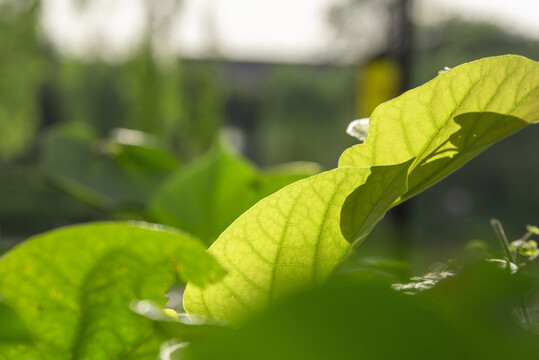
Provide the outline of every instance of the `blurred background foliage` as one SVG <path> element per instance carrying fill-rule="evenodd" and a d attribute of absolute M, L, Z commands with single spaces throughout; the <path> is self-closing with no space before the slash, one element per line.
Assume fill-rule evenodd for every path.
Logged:
<path fill-rule="evenodd" d="M 331 50 L 309 64 L 230 60 L 219 55 L 218 40 L 203 58 L 188 58 L 167 52 L 163 45 L 177 20 L 174 14 L 182 10 L 180 1 L 145 1 L 146 15 L 139 40 L 127 56 L 112 60 L 102 56 L 70 57 L 58 51 L 42 30 L 40 19 L 42 2 L 35 0 L 1 0 L 0 5 L 0 229 L 0 244 L 6 248 L 29 236 L 62 225 L 99 219 L 134 218 L 162 222 L 185 229 L 211 242 L 228 223 L 257 200 L 289 182 L 321 170 L 312 164 L 296 164 L 274 169 L 265 168 L 292 161 L 318 162 L 325 170 L 334 167 L 341 152 L 356 142 L 343 131 L 352 119 L 371 114 L 373 84 L 381 86 L 380 102 L 427 81 L 444 68 L 487 56 L 513 53 L 539 60 L 539 39 L 511 33 L 497 25 L 453 18 L 429 24 L 409 14 L 410 1 L 343 1 L 328 9 L 328 28 L 332 36 Z M 523 225 L 539 220 L 538 163 L 539 129 L 534 126 L 500 144 L 439 185 L 410 201 L 405 210 L 383 221 L 363 248 L 363 254 L 386 253 L 400 258 L 414 255 L 412 249 L 426 249 L 438 254 L 462 247 L 467 240 L 492 237 L 487 220 L 494 215 L 502 220 L 509 234 L 518 234 Z M 78 1 L 79 11 L 84 12 L 89 2 Z M 205 223 L 211 213 L 211 226 Z M 224 218 L 213 218 L 221 212 Z"/>

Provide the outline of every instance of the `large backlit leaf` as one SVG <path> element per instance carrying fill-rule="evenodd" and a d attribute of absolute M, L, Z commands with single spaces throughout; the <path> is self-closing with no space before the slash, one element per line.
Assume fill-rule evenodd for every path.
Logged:
<path fill-rule="evenodd" d="M 408 192 L 399 200 L 405 200 L 440 180 L 494 143 L 530 124 L 539 121 L 539 63 L 519 56 L 508 55 L 488 58 L 459 66 L 438 76 L 429 82 L 377 107 L 370 118 L 369 135 L 364 144 L 355 146 L 344 151 L 338 166 L 364 166 L 389 165 L 416 158 L 410 168 Z"/>
<path fill-rule="evenodd" d="M 202 316 L 224 321 L 237 322 L 246 314 L 273 300 L 296 290 L 322 283 L 339 267 L 350 251 L 372 228 L 381 218 L 394 201 L 406 190 L 406 175 L 409 162 L 395 166 L 381 167 L 352 167 L 335 169 L 294 183 L 259 202 L 234 222 L 208 250 L 230 271 L 224 279 L 203 289 L 189 283 L 184 296 L 184 306 L 191 315 Z"/>
<path fill-rule="evenodd" d="M 378 107 L 372 115 L 369 136 L 364 144 L 349 149 L 342 155 L 339 168 L 293 184 L 258 203 L 228 228 L 209 250 L 231 271 L 222 281 L 202 290 L 193 285 L 188 286 L 185 296 L 185 306 L 190 313 L 227 321 L 237 321 L 244 313 L 252 310 L 296 289 L 322 282 L 334 272 L 358 242 L 362 240 L 391 205 L 407 198 L 436 182 L 498 140 L 539 119 L 539 64 L 519 56 L 506 56 L 481 60 L 455 68 L 424 85 Z"/>
<path fill-rule="evenodd" d="M 130 301 L 137 299 L 149 299 L 163 307 L 166 299 L 164 295 L 179 276 L 184 281 L 191 281 L 203 286 L 219 279 L 223 274 L 223 270 L 203 249 L 202 245 L 193 238 L 185 234 L 142 223 L 98 223 L 89 225 L 68 227 L 37 236 L 15 248 L 0 261 L 0 291 L 9 305 L 17 312 L 36 340 L 34 345 L 22 344 L 14 346 L 0 344 L 0 359 L 152 359 L 156 358 L 162 338 L 156 334 L 150 320 L 143 318 L 129 310 Z"/>

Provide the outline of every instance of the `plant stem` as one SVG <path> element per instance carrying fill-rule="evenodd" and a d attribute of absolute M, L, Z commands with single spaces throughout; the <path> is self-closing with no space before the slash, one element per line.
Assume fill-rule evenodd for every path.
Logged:
<path fill-rule="evenodd" d="M 529 231 L 527 231 L 525 235 L 522 236 L 521 240 L 526 241 L 533 235 L 533 233 Z"/>
<path fill-rule="evenodd" d="M 507 258 L 507 261 L 517 264 L 517 254 L 515 254 L 510 250 L 510 246 L 505 233 L 503 227 L 498 219 L 493 218 L 490 222 L 492 227 L 498 238 L 501 244 Z M 522 316 L 522 323 L 525 329 L 531 330 L 531 320 L 526 302 L 523 298 L 520 303 L 521 310 Z M 512 265 L 508 264 L 509 271 Z"/>
<path fill-rule="evenodd" d="M 490 222 L 492 227 L 498 238 L 508 260 L 516 264 L 516 258 L 513 253 L 510 249 L 510 246 L 506 236 L 503 228 L 499 220 L 494 218 L 492 218 Z"/>
<path fill-rule="evenodd" d="M 523 318 L 522 319 L 522 323 L 525 329 L 530 330 L 532 330 L 531 327 L 532 322 L 530 317 L 528 308 L 526 303 L 524 299 L 523 299 L 520 304 Z"/>

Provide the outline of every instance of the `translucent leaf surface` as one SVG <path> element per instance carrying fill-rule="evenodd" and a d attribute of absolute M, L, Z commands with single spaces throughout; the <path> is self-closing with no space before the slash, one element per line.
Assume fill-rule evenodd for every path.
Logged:
<path fill-rule="evenodd" d="M 259 202 L 240 217 L 222 235 L 208 250 L 230 271 L 224 279 L 203 289 L 189 283 L 184 296 L 184 306 L 190 314 L 225 321 L 237 322 L 246 314 L 275 299 L 294 291 L 322 283 L 338 268 L 355 244 L 365 237 L 392 204 L 406 189 L 406 175 L 408 163 L 385 167 L 352 167 L 336 169 L 291 184 Z"/>
<path fill-rule="evenodd" d="M 371 117 L 369 133 L 365 143 L 346 150 L 341 157 L 339 168 L 293 184 L 260 202 L 243 215 L 224 232 L 209 250 L 230 272 L 222 281 L 202 290 L 191 284 L 187 288 L 184 300 L 185 307 L 190 313 L 226 321 L 237 321 L 242 315 L 292 291 L 323 282 L 339 267 L 348 254 L 369 232 L 388 208 L 426 188 L 447 175 L 496 141 L 539 119 L 539 63 L 517 56 L 505 56 L 485 59 L 460 66 L 441 75 L 428 83 L 378 107 Z"/>
<path fill-rule="evenodd" d="M 98 223 L 89 225 L 68 227 L 37 236 L 15 248 L 0 261 L 0 289 L 7 303 L 19 314 L 35 339 L 35 345 L 0 346 L 0 359 L 155 359 L 162 339 L 156 335 L 150 321 L 132 312 L 128 307 L 133 299 L 150 299 L 164 307 L 165 299 L 164 295 L 178 275 L 185 281 L 191 281 L 203 286 L 219 279 L 223 274 L 223 270 L 203 249 L 202 245 L 188 235 L 168 230 L 156 225 L 121 223 Z"/>
<path fill-rule="evenodd" d="M 364 144 L 355 146 L 345 151 L 339 160 L 339 166 L 364 166 L 389 165 L 416 158 L 410 168 L 408 192 L 399 200 L 405 200 L 440 180 L 494 143 L 530 124 L 539 121 L 539 63 L 519 56 L 507 55 L 483 59 L 462 65 L 441 74 L 429 82 L 377 107 L 370 118 L 369 135 Z"/>

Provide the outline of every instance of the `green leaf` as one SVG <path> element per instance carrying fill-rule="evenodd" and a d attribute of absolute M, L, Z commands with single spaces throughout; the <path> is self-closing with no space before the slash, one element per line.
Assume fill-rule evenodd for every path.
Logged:
<path fill-rule="evenodd" d="M 67 193 L 102 209 L 115 210 L 121 207 L 133 206 L 142 209 L 157 186 L 174 170 L 178 167 L 178 160 L 171 154 L 160 147 L 150 135 L 137 131 L 117 128 L 110 139 L 98 139 L 92 128 L 85 124 L 73 122 L 55 127 L 46 134 L 41 161 L 41 165 L 45 173 L 56 187 Z"/>
<path fill-rule="evenodd" d="M 129 309 L 130 302 L 135 299 L 150 299 L 163 307 L 166 299 L 164 295 L 179 276 L 183 281 L 191 281 L 203 286 L 218 280 L 223 274 L 223 270 L 203 249 L 202 245 L 190 236 L 155 225 L 140 223 L 98 223 L 87 225 L 68 227 L 37 236 L 15 248 L 0 261 L 0 289 L 7 303 L 17 311 L 35 339 L 36 345 L 0 346 L 0 358 L 12 359 L 17 357 L 27 359 L 132 359 L 155 359 L 162 339 L 155 332 L 150 321 L 139 316 Z"/>
<path fill-rule="evenodd" d="M 172 174 L 157 190 L 150 202 L 150 213 L 155 221 L 179 228 L 193 234 L 210 243 L 238 216 L 258 200 L 252 186 L 256 179 L 256 171 L 254 167 L 242 158 L 233 155 L 220 146 L 216 146 L 202 158 Z"/>
<path fill-rule="evenodd" d="M 342 279 L 333 279 L 320 288 L 294 295 L 272 306 L 243 324 L 235 331 L 230 331 L 203 343 L 194 342 L 185 350 L 193 359 L 245 360 L 250 359 L 265 360 L 330 359 L 334 360 L 365 359 L 373 360 L 402 359 L 532 359 L 537 357 L 539 346 L 537 329 L 526 330 L 517 322 L 516 313 L 536 282 L 522 273 L 513 274 L 485 260 L 460 268 L 456 275 L 440 280 L 436 286 L 420 295 L 408 296 L 391 289 L 385 278 L 366 276 L 361 276 L 343 283 Z"/>
<path fill-rule="evenodd" d="M 245 314 L 268 303 L 273 299 L 305 287 L 321 283 L 330 276 L 391 206 L 419 192 L 450 173 L 496 141 L 539 119 L 539 63 L 517 56 L 502 56 L 463 65 L 445 73 L 428 83 L 378 107 L 371 117 L 370 134 L 364 144 L 350 148 L 342 154 L 339 168 L 295 183 L 258 203 L 229 227 L 208 250 L 229 270 L 229 274 L 220 282 L 203 289 L 188 284 L 184 301 L 186 309 L 192 314 L 233 322 L 240 320 Z"/>
<path fill-rule="evenodd" d="M 440 309 L 430 306 L 419 297 L 406 296 L 393 291 L 385 284 L 364 283 L 352 286 L 328 286 L 295 295 L 273 306 L 241 326 L 238 331 L 206 343 L 194 343 L 186 349 L 192 359 L 201 360 L 219 359 L 224 360 L 268 360 L 272 359 L 287 360 L 308 359 L 313 360 L 384 359 L 461 359 L 500 358 L 491 356 L 495 352 L 474 343 L 475 338 L 481 337 L 480 333 L 472 337 L 462 336 L 461 330 L 466 326 L 457 327 L 445 317 Z"/>
<path fill-rule="evenodd" d="M 240 215 L 259 200 L 294 181 L 301 179 L 313 174 L 318 169 L 311 166 L 281 168 L 266 174 L 262 173 L 244 158 L 218 144 L 201 159 L 173 173 L 156 192 L 149 205 L 152 218 L 157 222 L 176 227 L 193 234 L 210 244 Z"/>
<path fill-rule="evenodd" d="M 399 201 L 403 201 L 439 181 L 497 141 L 539 120 L 539 63 L 519 56 L 507 55 L 483 59 L 462 65 L 441 74 L 429 82 L 377 107 L 370 118 L 369 135 L 364 143 L 347 149 L 340 158 L 339 166 L 364 166 L 389 165 L 402 162 L 412 158 L 416 159 L 409 169 L 408 190 Z"/>
<path fill-rule="evenodd" d="M 6 342 L 27 342 L 31 340 L 30 334 L 28 330 L 18 315 L 13 309 L 6 305 L 0 302 L 0 344 Z"/>
<path fill-rule="evenodd" d="M 223 280 L 202 289 L 189 282 L 184 295 L 184 307 L 190 314 L 227 322 L 238 322 L 245 315 L 275 299 L 302 288 L 320 284 L 333 274 L 350 252 L 383 216 L 392 203 L 406 190 L 406 174 L 409 163 L 385 167 L 339 168 L 293 183 L 259 202 L 234 222 L 208 250 L 230 271 Z"/>

